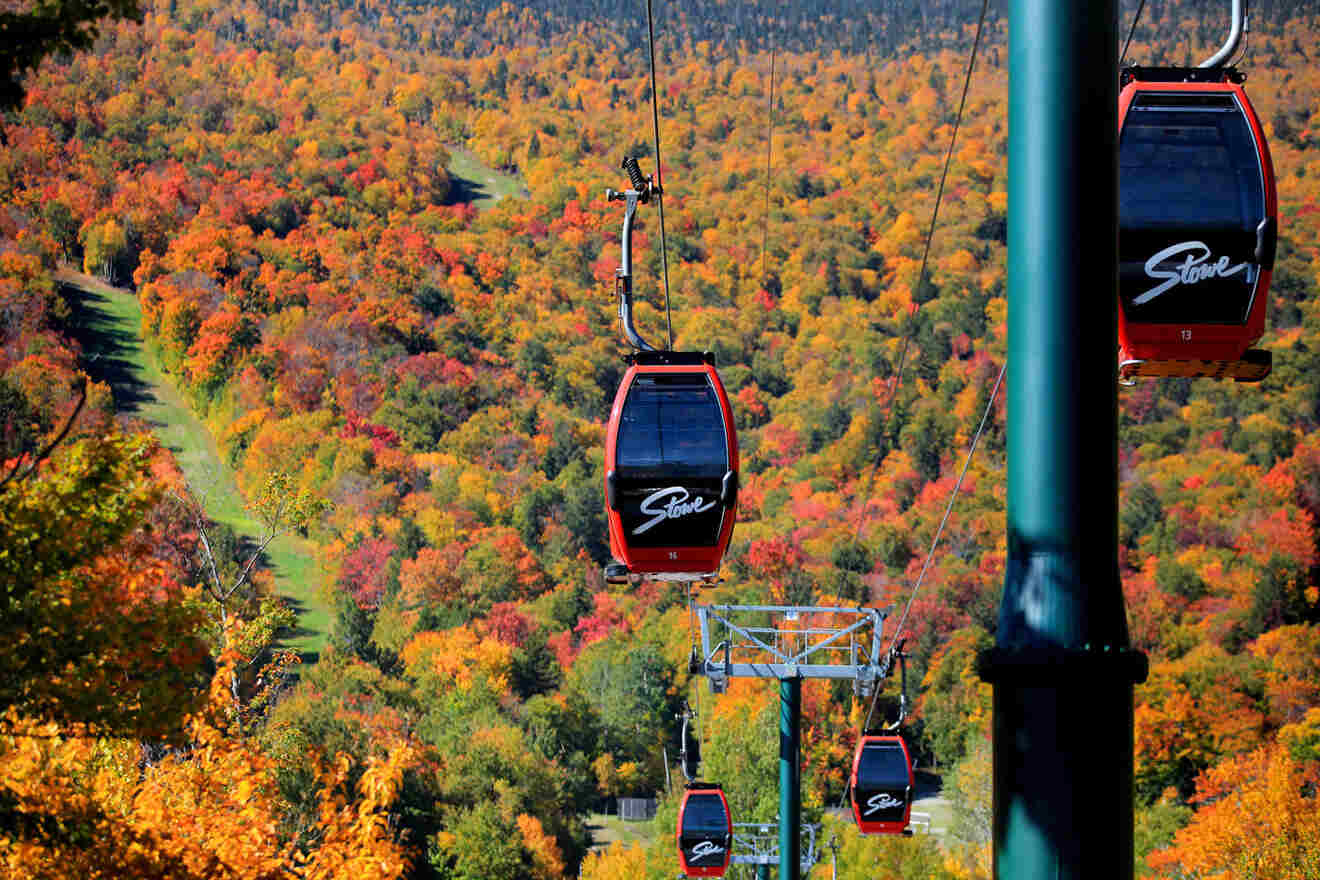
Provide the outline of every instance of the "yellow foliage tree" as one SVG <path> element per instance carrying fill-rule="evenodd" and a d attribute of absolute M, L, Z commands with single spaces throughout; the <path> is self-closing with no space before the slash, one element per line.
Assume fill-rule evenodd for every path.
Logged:
<path fill-rule="evenodd" d="M 464 691 L 469 690 L 478 679 L 484 680 L 491 689 L 501 694 L 509 691 L 509 675 L 512 667 L 513 647 L 495 638 L 481 638 L 465 625 L 443 632 L 428 631 L 420 633 L 405 645 L 401 656 L 410 674 L 419 677 L 432 675 Z"/>
<path fill-rule="evenodd" d="M 388 812 L 398 796 L 404 772 L 417 761 L 415 749 L 400 742 L 387 744 L 385 757 L 370 760 L 353 793 L 346 789 L 352 762 L 342 754 L 319 772 L 319 824 L 306 847 L 285 838 L 280 825 L 284 807 L 275 784 L 272 764 L 238 728 L 228 694 L 235 658 L 230 655 L 212 682 L 208 706 L 187 721 L 188 746 L 152 763 L 140 745 L 128 740 L 66 736 L 56 724 L 29 721 L 10 710 L 8 732 L 0 741 L 0 797 L 11 820 L 0 834 L 0 873 L 12 880 L 94 880 L 129 877 L 180 880 L 274 880 L 291 876 L 319 880 L 349 876 L 382 880 L 403 876 L 409 865 L 407 854 L 388 823 Z"/>
<path fill-rule="evenodd" d="M 590 852 L 582 862 L 581 874 L 582 880 L 634 880 L 646 876 L 647 858 L 646 850 L 639 844 L 627 846 L 617 840 L 608 849 Z"/>
<path fill-rule="evenodd" d="M 115 265 L 128 245 L 127 235 L 123 226 L 113 218 L 88 226 L 84 234 L 84 255 L 83 268 L 86 273 L 96 275 L 111 283 L 116 283 Z"/>

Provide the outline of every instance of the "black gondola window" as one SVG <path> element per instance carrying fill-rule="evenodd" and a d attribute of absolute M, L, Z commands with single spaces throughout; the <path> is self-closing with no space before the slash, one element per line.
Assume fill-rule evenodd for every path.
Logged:
<path fill-rule="evenodd" d="M 905 808 L 910 781 L 907 758 L 900 744 L 894 742 L 866 743 L 863 748 L 857 772 L 857 792 L 859 799 L 859 812 L 863 821 L 899 821 Z"/>
<path fill-rule="evenodd" d="M 1144 93 L 1134 96 L 1124 123 L 1119 153 L 1120 297 L 1130 320 L 1157 323 L 1243 323 L 1247 318 L 1259 270 L 1254 261 L 1258 228 L 1264 219 L 1265 193 L 1257 144 L 1244 111 L 1232 94 Z"/>
<path fill-rule="evenodd" d="M 1173 229 L 1234 226 L 1253 233 L 1265 213 L 1259 158 L 1250 125 L 1233 95 L 1175 95 L 1141 94 L 1134 97 L 1125 122 L 1120 150 L 1120 226 L 1147 228 L 1161 225 Z"/>
<path fill-rule="evenodd" d="M 662 476 L 666 478 L 683 477 L 721 478 L 728 469 L 728 454 L 723 414 L 715 392 L 704 372 L 691 374 L 643 374 L 635 377 L 622 411 L 616 449 L 616 466 L 621 477 Z"/>
<path fill-rule="evenodd" d="M 691 794 L 683 808 L 681 836 L 681 846 L 687 852 L 689 863 L 718 864 L 724 861 L 730 832 L 729 819 L 722 800 L 717 794 Z"/>

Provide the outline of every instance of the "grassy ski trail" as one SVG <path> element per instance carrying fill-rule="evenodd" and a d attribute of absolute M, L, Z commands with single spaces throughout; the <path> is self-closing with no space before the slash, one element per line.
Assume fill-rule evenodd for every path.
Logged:
<path fill-rule="evenodd" d="M 65 269 L 56 274 L 74 311 L 76 332 L 85 349 L 84 367 L 94 380 L 107 382 L 113 391 L 116 409 L 146 421 L 163 444 L 173 452 L 193 491 L 203 498 L 208 515 L 249 539 L 257 539 L 262 526 L 246 511 L 232 468 L 221 454 L 210 431 L 199 420 L 151 354 L 141 334 L 141 308 L 134 292 L 111 286 L 93 277 Z M 266 559 L 274 574 L 278 594 L 298 612 L 298 626 L 281 640 L 285 646 L 298 652 L 305 663 L 315 662 L 326 643 L 332 617 L 330 608 L 318 589 L 320 571 L 313 544 L 294 535 L 282 535 L 267 548 Z"/>

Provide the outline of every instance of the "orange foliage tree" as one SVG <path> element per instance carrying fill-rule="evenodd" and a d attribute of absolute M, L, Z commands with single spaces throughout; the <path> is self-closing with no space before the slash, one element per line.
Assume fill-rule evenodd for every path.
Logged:
<path fill-rule="evenodd" d="M 1198 778 L 1196 801 L 1203 804 L 1186 827 L 1177 833 L 1173 846 L 1147 856 L 1148 865 L 1162 878 L 1269 878 L 1273 880 L 1306 880 L 1320 875 L 1320 805 L 1315 798 L 1320 766 L 1296 762 L 1281 745 L 1270 745 L 1227 760 Z"/>

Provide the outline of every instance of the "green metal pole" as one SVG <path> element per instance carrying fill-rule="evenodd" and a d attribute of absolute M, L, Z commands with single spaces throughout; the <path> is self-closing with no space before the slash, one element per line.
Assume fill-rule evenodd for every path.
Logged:
<path fill-rule="evenodd" d="M 780 783 L 779 836 L 780 880 L 798 880 L 800 873 L 800 759 L 801 677 L 780 679 L 781 708 L 780 713 L 780 745 L 779 778 Z"/>
<path fill-rule="evenodd" d="M 1130 650 L 1117 562 L 1116 315 L 1117 237 L 1117 0 L 1011 0 L 1008 192 L 1008 407 L 1007 566 L 995 647 L 981 658 L 982 675 L 994 684 L 994 867 L 997 880 L 1099 880 L 1133 876 L 1132 685 L 1144 675 L 1145 657 Z"/>

